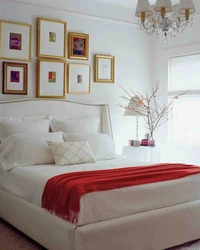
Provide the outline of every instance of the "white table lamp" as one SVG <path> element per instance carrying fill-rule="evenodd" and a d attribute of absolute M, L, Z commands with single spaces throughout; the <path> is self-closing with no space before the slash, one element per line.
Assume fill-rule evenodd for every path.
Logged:
<path fill-rule="evenodd" d="M 141 109 L 140 106 L 136 103 L 134 101 L 130 101 L 128 105 L 128 108 L 125 110 L 124 115 L 125 116 L 136 116 L 136 139 L 138 142 L 138 130 L 139 132 L 138 123 L 138 117 L 142 115 L 140 113 Z"/>

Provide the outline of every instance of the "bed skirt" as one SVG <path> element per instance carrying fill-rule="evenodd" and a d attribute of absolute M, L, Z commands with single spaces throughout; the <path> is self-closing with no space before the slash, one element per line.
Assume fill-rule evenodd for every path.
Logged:
<path fill-rule="evenodd" d="M 36 241 L 48 249 L 53 250 L 128 250 L 160 250 L 200 238 L 200 200 L 169 207 L 136 214 L 80 227 L 77 227 L 33 204 L 17 197 L 5 191 L 0 189 L 0 216 L 5 220 Z"/>

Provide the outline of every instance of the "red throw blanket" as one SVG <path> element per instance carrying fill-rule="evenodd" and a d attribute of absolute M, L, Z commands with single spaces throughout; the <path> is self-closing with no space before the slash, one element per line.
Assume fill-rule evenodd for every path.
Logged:
<path fill-rule="evenodd" d="M 200 173 L 200 167 L 182 164 L 158 164 L 142 167 L 132 167 L 106 170 L 84 171 L 58 175 L 48 180 L 45 187 L 42 198 L 42 207 L 55 214 L 73 223 L 78 223 L 78 216 L 80 209 L 80 199 L 82 195 L 92 192 L 109 190 L 138 185 L 159 182 L 182 178 L 194 174 Z"/>

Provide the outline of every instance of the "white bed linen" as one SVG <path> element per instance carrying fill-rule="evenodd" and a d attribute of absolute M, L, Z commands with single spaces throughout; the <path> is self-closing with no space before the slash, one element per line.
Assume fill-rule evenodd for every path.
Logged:
<path fill-rule="evenodd" d="M 141 185 L 113 190 L 99 192 L 95 192 L 82 196 L 80 203 L 80 211 L 78 221 L 79 226 L 115 218 L 146 211 L 170 206 L 200 199 L 200 174 L 198 174 L 175 180 L 150 184 Z M 52 165 L 43 165 L 14 168 L 9 172 L 7 172 L 0 166 L 0 188 L 5 190 L 39 206 L 41 203 L 41 197 L 47 180 L 56 175 L 69 172 L 83 171 L 95 169 L 105 169 L 122 167 L 143 165 L 147 165 L 147 163 L 138 163 L 133 161 L 132 159 L 120 158 L 116 159 L 94 163 L 60 167 Z"/>

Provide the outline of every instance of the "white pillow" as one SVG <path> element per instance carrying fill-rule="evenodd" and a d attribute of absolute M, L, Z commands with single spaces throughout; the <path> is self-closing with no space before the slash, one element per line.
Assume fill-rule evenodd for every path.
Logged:
<path fill-rule="evenodd" d="M 63 133 L 63 137 L 65 141 L 88 141 L 91 147 L 94 154 L 96 160 L 105 160 L 112 159 L 116 158 L 116 154 L 113 141 L 111 137 L 105 134 L 95 133 L 84 134 L 72 133 L 73 134 L 67 133 Z"/>
<path fill-rule="evenodd" d="M 55 160 L 55 164 L 61 166 L 62 166 L 87 163 L 94 163 L 95 159 L 91 148 L 88 142 L 86 141 L 80 141 L 76 142 L 65 142 L 59 143 L 51 142 L 47 142 L 50 148 Z"/>
<path fill-rule="evenodd" d="M 50 164 L 54 164 L 55 162 L 52 154 L 46 141 L 63 142 L 62 133 L 58 132 L 56 133 L 43 133 L 21 134 L 15 134 L 11 135 L 4 140 L 0 146 L 1 153 L 0 154 L 0 160 L 2 167 L 6 170 L 10 170 L 16 167 L 21 166 L 35 165 Z"/>
<path fill-rule="evenodd" d="M 49 121 L 47 118 L 46 120 L 42 120 L 24 121 L 5 121 L 0 123 L 0 138 L 1 142 L 7 137 L 12 134 L 23 133 L 29 134 L 30 133 L 48 133 L 49 131 Z"/>
<path fill-rule="evenodd" d="M 56 132 L 61 131 L 67 133 L 98 133 L 99 129 L 100 120 L 98 117 L 92 116 L 94 117 L 71 117 L 63 119 L 58 119 L 54 118 L 50 121 L 50 125 L 53 132 Z"/>

